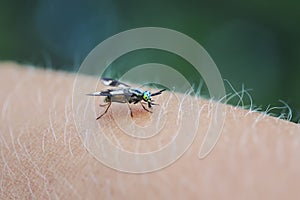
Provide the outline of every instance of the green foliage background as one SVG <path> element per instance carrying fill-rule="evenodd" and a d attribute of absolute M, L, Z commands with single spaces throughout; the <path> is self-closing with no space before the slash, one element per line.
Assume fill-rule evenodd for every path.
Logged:
<path fill-rule="evenodd" d="M 300 25 L 300 2 L 291 0 L 262 0 L 254 0 L 250 1 L 238 0 L 222 1 L 218 0 L 204 1 L 154 1 L 98 0 L 90 1 L 66 0 L 29 0 L 25 1 L 7 0 L 0 0 L 0 60 L 15 60 L 22 63 L 45 67 L 72 71 L 76 70 L 89 51 L 102 41 L 118 32 L 133 28 L 150 26 L 170 28 L 181 32 L 198 41 L 209 53 L 216 63 L 224 79 L 228 80 L 238 91 L 242 89 L 242 84 L 249 89 L 255 104 L 263 109 L 272 106 L 282 106 L 281 99 L 289 104 L 293 111 L 293 121 L 298 122 L 300 115 L 300 95 L 298 91 L 300 83 Z M 184 71 L 189 68 L 184 62 L 158 52 L 146 54 L 137 53 L 136 57 L 130 55 L 127 59 L 114 63 L 120 66 L 146 63 L 152 61 L 176 65 L 180 64 L 179 68 Z M 227 92 L 232 92 L 229 87 Z M 279 115 L 282 110 L 277 110 Z"/>

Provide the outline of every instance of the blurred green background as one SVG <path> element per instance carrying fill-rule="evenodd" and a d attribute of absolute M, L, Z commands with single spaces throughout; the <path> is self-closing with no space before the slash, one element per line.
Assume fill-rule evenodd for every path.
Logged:
<path fill-rule="evenodd" d="M 276 0 L 270 1 L 254 0 L 250 1 L 238 0 L 222 1 L 218 0 L 204 1 L 135 1 L 113 0 L 82 1 L 74 0 L 30 0 L 24 1 L 0 0 L 0 60 L 12 60 L 41 67 L 74 71 L 78 68 L 83 60 L 92 49 L 103 40 L 119 32 L 129 29 L 149 26 L 170 28 L 181 32 L 191 37 L 200 43 L 209 53 L 217 65 L 224 79 L 228 80 L 237 91 L 241 91 L 243 83 L 246 89 L 251 89 L 250 93 L 256 106 L 266 109 L 270 106 L 283 106 L 281 100 L 287 103 L 293 111 L 292 121 L 298 122 L 300 117 L 300 95 L 298 91 L 300 70 L 300 2 L 291 0 Z M 158 62 L 165 57 L 172 60 L 167 54 L 150 52 L 150 56 L 138 56 L 140 60 L 132 63 L 146 63 L 154 60 Z M 287 109 L 274 109 L 275 113 L 287 112 Z M 115 62 L 120 65 L 129 64 L 131 61 Z M 186 67 L 184 63 L 180 68 L 184 71 Z M 232 91 L 227 83 L 228 94 Z M 174 59 L 177 64 L 181 62 Z M 129 56 L 129 60 L 135 59 Z"/>

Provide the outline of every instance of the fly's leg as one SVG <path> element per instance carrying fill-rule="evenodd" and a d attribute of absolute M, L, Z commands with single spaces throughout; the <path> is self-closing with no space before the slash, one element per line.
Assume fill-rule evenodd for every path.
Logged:
<path fill-rule="evenodd" d="M 133 116 L 132 109 L 131 108 L 128 101 L 126 102 L 130 111 L 130 114 L 132 118 Z"/>
<path fill-rule="evenodd" d="M 143 105 L 143 103 L 142 102 L 139 103 L 142 105 L 143 109 L 151 113 L 153 112 L 149 110 Z"/>
<path fill-rule="evenodd" d="M 99 119 L 106 114 L 108 110 L 111 105 L 112 102 L 110 101 L 108 104 L 107 108 L 106 108 L 105 112 L 95 119 L 98 120 Z"/>
<path fill-rule="evenodd" d="M 105 104 L 99 104 L 100 107 L 104 107 L 108 105 L 110 102 L 110 100 L 106 97 L 104 100 Z"/>
<path fill-rule="evenodd" d="M 148 104 L 144 102 L 139 102 L 144 105 L 148 105 Z M 151 105 L 160 105 L 158 104 L 151 102 Z"/>

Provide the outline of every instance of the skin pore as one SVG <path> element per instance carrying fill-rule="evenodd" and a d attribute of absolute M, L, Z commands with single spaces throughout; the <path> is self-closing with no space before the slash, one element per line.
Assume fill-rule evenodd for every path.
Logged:
<path fill-rule="evenodd" d="M 0 199 L 145 199 L 297 199 L 300 195 L 299 185 L 300 181 L 300 158 L 299 154 L 300 140 L 300 126 L 296 124 L 269 116 L 230 106 L 226 106 L 226 119 L 221 136 L 213 150 L 208 156 L 200 160 L 197 155 L 210 121 L 208 106 L 202 110 L 201 111 L 196 139 L 188 150 L 183 156 L 171 165 L 155 172 L 140 174 L 123 173 L 112 169 L 104 165 L 88 152 L 77 133 L 72 112 L 72 91 L 75 74 L 23 67 L 13 63 L 0 63 L 0 104 L 1 108 L 0 141 L 1 152 L 0 167 Z M 108 111 L 107 115 L 99 121 L 89 121 L 103 126 L 103 133 L 114 132 L 106 135 L 130 150 L 131 143 L 121 130 L 110 124 L 112 112 Z M 156 107 L 153 114 L 144 111 L 140 105 L 133 105 L 132 109 L 136 123 L 147 123 L 150 117 L 159 111 L 161 107 Z M 128 115 L 128 106 L 112 104 L 112 109 L 118 110 L 122 116 Z M 170 124 L 163 132 L 166 140 L 175 131 Z M 163 102 L 170 96 L 166 93 L 154 99 L 159 103 Z M 179 109 L 176 103 L 171 103 L 166 106 L 169 111 Z M 177 116 L 168 114 L 165 122 L 175 122 Z M 208 105 L 213 102 L 199 99 L 199 104 Z M 102 112 L 103 108 L 98 107 L 96 115 Z M 157 146 L 154 140 L 149 148 Z M 99 99 L 95 99 L 96 103 L 101 103 Z"/>

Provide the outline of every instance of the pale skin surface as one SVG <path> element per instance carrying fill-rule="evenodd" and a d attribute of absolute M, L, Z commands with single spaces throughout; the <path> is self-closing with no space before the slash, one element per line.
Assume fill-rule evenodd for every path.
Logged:
<path fill-rule="evenodd" d="M 221 137 L 212 152 L 204 160 L 199 160 L 197 156 L 203 137 L 209 123 L 209 118 L 205 117 L 208 111 L 204 108 L 199 123 L 199 128 L 196 140 L 185 154 L 172 165 L 156 172 L 137 175 L 119 172 L 104 166 L 86 150 L 76 131 L 73 119 L 71 102 L 74 74 L 39 70 L 31 68 L 21 68 L 17 65 L 12 63 L 0 63 L 0 102 L 1 110 L 0 139 L 1 150 L 0 169 L 0 199 L 105 199 L 298 199 L 300 192 L 299 188 L 300 182 L 300 130 L 299 125 L 267 116 L 228 106 L 225 124 Z M 150 114 L 146 112 L 139 106 L 133 106 L 133 115 L 141 121 L 149 119 Z M 167 135 L 174 131 L 171 126 L 163 133 Z M 124 109 L 124 113 L 128 114 L 126 104 L 116 108 Z M 115 129 L 116 137 L 120 137 L 122 131 Z M 100 123 L 111 123 L 108 116 Z M 167 93 L 158 100 L 163 101 Z M 171 103 L 171 109 L 178 109 Z M 199 100 L 203 105 L 208 102 Z M 173 120 L 171 115 L 167 120 Z"/>

